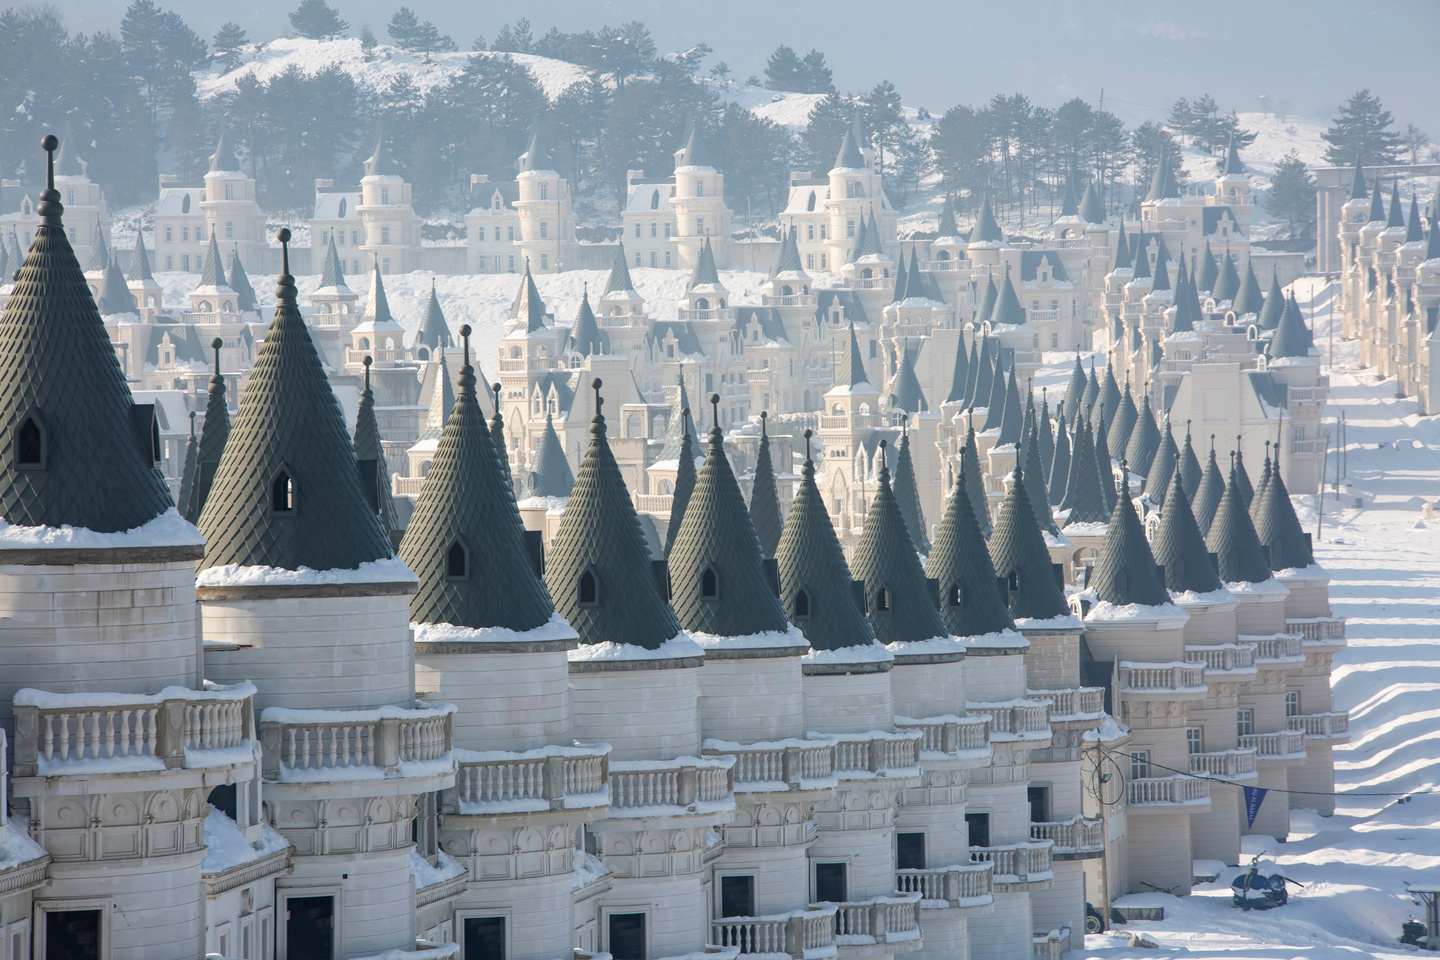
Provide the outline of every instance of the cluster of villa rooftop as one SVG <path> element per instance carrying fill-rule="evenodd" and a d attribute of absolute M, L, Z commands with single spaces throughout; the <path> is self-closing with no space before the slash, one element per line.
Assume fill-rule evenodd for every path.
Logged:
<path fill-rule="evenodd" d="M 1245 833 L 1285 838 L 1292 806 L 1333 813 L 1332 745 L 1346 741 L 1347 719 L 1330 701 L 1330 658 L 1346 641 L 1287 489 L 1314 490 L 1316 460 L 1292 431 L 1318 427 L 1325 389 L 1299 306 L 1226 252 L 1217 262 L 1175 209 L 1207 211 L 1244 179 L 1232 150 L 1219 194 L 1180 199 L 1162 168 L 1141 224 L 1107 224 L 1092 187 L 1042 250 L 1007 242 L 986 206 L 967 240 L 949 212 L 925 259 L 900 257 L 873 163 L 847 131 L 837 170 L 874 188 L 838 196 L 868 204 L 836 286 L 817 290 L 806 269 L 805 220 L 789 224 L 759 306 L 731 304 L 703 230 L 679 321 L 648 319 L 623 246 L 613 251 L 608 290 L 560 327 L 525 269 L 491 386 L 433 291 L 422 328 L 410 335 L 391 317 L 378 264 L 362 309 L 329 242 L 322 284 L 303 315 L 282 229 L 273 317 L 263 324 L 241 258 L 224 267 L 213 233 L 189 314 L 171 314 L 140 246 L 128 284 L 113 258 L 87 274 L 66 227 L 66 157 L 47 136 L 50 170 L 0 323 L 0 957 L 573 960 L 767 956 L 1057 960 L 1125 893 L 1190 890 L 1194 860 L 1237 862 Z M 1031 391 L 1043 329 L 1109 357 L 1102 374 L 1076 360 L 1062 397 Z M 1096 300 L 1065 313 L 1020 305 L 1027 282 L 1073 292 L 1091 270 Z M 676 172 L 709 170 L 692 135 Z M 1270 791 L 1251 822 L 1242 789 Z"/>

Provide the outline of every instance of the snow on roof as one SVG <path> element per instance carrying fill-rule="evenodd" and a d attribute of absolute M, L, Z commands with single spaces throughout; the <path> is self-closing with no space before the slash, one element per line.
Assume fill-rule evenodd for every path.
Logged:
<path fill-rule="evenodd" d="M 398 556 L 361 563 L 357 569 L 338 569 L 318 571 L 302 566 L 297 571 L 264 566 L 223 565 L 211 567 L 201 572 L 197 578 L 197 586 L 273 586 L 390 583 L 417 583 L 418 579 Z"/>
<path fill-rule="evenodd" d="M 27 527 L 14 525 L 0 517 L 0 549 L 52 549 L 153 547 L 186 545 L 203 546 L 204 541 L 197 529 L 187 521 L 173 507 L 143 525 L 123 532 L 99 533 L 92 530 L 65 525 L 60 527 Z"/>
<path fill-rule="evenodd" d="M 556 640 L 577 640 L 576 632 L 560 614 L 554 612 L 546 623 L 527 631 L 517 631 L 502 627 L 489 627 L 477 629 L 445 623 L 412 623 L 413 639 L 418 643 L 459 643 L 492 644 L 516 642 L 540 642 Z"/>

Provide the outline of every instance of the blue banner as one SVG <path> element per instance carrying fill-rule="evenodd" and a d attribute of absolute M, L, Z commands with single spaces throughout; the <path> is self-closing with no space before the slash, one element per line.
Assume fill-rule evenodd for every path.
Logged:
<path fill-rule="evenodd" d="M 1268 789 L 1249 786 L 1243 786 L 1246 813 L 1248 826 L 1252 827 Z"/>

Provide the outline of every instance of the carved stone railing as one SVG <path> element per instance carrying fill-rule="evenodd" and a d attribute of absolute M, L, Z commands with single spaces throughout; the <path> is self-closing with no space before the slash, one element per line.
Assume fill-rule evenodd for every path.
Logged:
<path fill-rule="evenodd" d="M 1226 644 L 1203 646 L 1186 646 L 1185 653 L 1187 662 L 1203 663 L 1206 672 L 1229 673 L 1240 671 L 1250 672 L 1254 670 L 1254 648 L 1248 644 Z"/>
<path fill-rule="evenodd" d="M 918 893 L 922 898 L 922 907 L 977 907 L 993 903 L 993 885 L 994 865 L 988 861 L 984 861 L 932 868 L 896 870 L 896 890 L 902 893 Z"/>
<path fill-rule="evenodd" d="M 446 704 L 418 704 L 412 708 L 388 708 L 346 711 L 269 708 L 261 713 L 260 734 L 263 751 L 263 773 L 266 780 L 291 781 L 324 781 L 363 778 L 427 777 L 453 774 L 453 706 Z"/>
<path fill-rule="evenodd" d="M 1346 638 L 1346 622 L 1344 618 L 1332 617 L 1286 619 L 1286 633 L 1300 635 L 1303 643 L 1331 645 L 1336 644 L 1343 645 Z"/>
<path fill-rule="evenodd" d="M 1100 687 L 1078 687 L 1078 688 L 1055 690 L 1027 690 L 1027 697 L 1036 700 L 1051 700 L 1050 717 L 1051 723 L 1073 719 L 1087 719 L 1099 717 L 1104 711 L 1104 689 Z"/>
<path fill-rule="evenodd" d="M 1301 635 L 1288 633 L 1265 636 L 1241 636 L 1240 641 L 1254 645 L 1256 663 L 1269 662 L 1303 662 L 1303 641 Z"/>
<path fill-rule="evenodd" d="M 654 514 L 670 514 L 673 504 L 673 494 L 642 494 L 635 497 L 637 511 Z"/>
<path fill-rule="evenodd" d="M 1123 694 L 1136 695 L 1199 692 L 1203 693 L 1205 689 L 1205 664 L 1192 662 L 1150 663 L 1138 663 L 1121 661 L 1118 666 L 1120 683 Z"/>
<path fill-rule="evenodd" d="M 895 721 L 896 730 L 913 730 L 921 732 L 920 747 L 921 756 L 953 756 L 963 752 L 989 751 L 990 720 L 989 716 L 975 716 L 915 719 L 896 716 Z"/>
<path fill-rule="evenodd" d="M 602 806 L 608 803 L 608 743 L 571 747 L 545 747 L 523 752 L 477 752 L 456 749 L 457 769 L 454 799 L 456 812 L 463 814 L 486 814 Z"/>
<path fill-rule="evenodd" d="M 418 497 L 421 493 L 425 477 L 406 477 L 398 474 L 392 474 L 392 496 Z"/>
<path fill-rule="evenodd" d="M 1210 795 L 1210 781 L 1186 776 L 1132 779 L 1129 784 L 1129 807 L 1145 806 L 1197 804 L 1208 802 Z"/>
<path fill-rule="evenodd" d="M 736 761 L 733 770 L 734 790 L 743 793 L 779 792 L 830 788 L 836 784 L 836 743 L 830 738 L 805 739 L 744 744 L 712 739 L 704 741 L 701 752 L 706 756 L 732 755 Z"/>
<path fill-rule="evenodd" d="M 854 946 L 911 942 L 920 939 L 920 896 L 917 892 L 874 898 L 867 901 L 832 904 L 812 904 L 812 910 L 831 905 L 835 908 L 833 923 L 836 938 L 842 938 L 845 945 Z"/>
<path fill-rule="evenodd" d="M 993 883 L 1024 883 L 1045 881 L 1053 878 L 1053 843 L 1046 838 L 1017 843 L 986 847 L 970 847 L 970 855 L 973 862 L 990 862 L 993 866 Z"/>
<path fill-rule="evenodd" d="M 1191 773 L 1228 779 L 1247 779 L 1256 775 L 1257 752 L 1252 748 L 1245 748 L 1214 752 L 1195 753 L 1189 754 L 1189 764 Z"/>
<path fill-rule="evenodd" d="M 968 702 L 966 711 L 973 715 L 987 716 L 990 720 L 990 741 L 1042 740 L 1051 735 L 1050 725 L 1051 703 L 1046 699 L 1026 699 L 1001 702 Z"/>
<path fill-rule="evenodd" d="M 1307 739 L 1341 739 L 1348 738 L 1348 712 L 1340 711 L 1333 711 L 1324 713 L 1286 717 L 1289 730 L 1302 732 Z"/>
<path fill-rule="evenodd" d="M 1090 819 L 1077 815 L 1068 820 L 1052 822 L 1031 822 L 1031 837 L 1035 840 L 1049 840 L 1053 845 L 1053 854 L 1102 853 L 1104 848 L 1104 823 L 1099 819 Z"/>
<path fill-rule="evenodd" d="M 711 942 L 722 947 L 737 947 L 740 954 L 787 954 L 793 958 L 834 955 L 836 926 L 835 917 L 837 910 L 836 906 L 821 904 L 808 909 L 779 915 L 755 917 L 727 917 L 711 921 Z"/>
<path fill-rule="evenodd" d="M 404 348 L 378 348 L 360 349 L 346 348 L 346 364 L 361 364 L 367 355 L 376 363 L 389 362 L 400 362 L 409 359 Z"/>
<path fill-rule="evenodd" d="M 895 734 L 875 731 L 859 734 L 835 734 L 835 762 L 836 776 L 842 780 L 894 778 L 919 775 L 919 753 L 922 734 L 917 730 L 899 730 Z"/>
<path fill-rule="evenodd" d="M 16 777 L 47 776 L 103 771 L 140 771 L 220 766 L 252 761 L 255 732 L 253 708 L 254 686 L 244 683 L 227 687 L 213 685 L 202 691 L 170 686 L 154 696 L 119 694 L 57 694 L 31 689 L 19 690 L 14 699 Z"/>
<path fill-rule="evenodd" d="M 643 816 L 652 808 L 659 813 L 707 813 L 734 808 L 733 756 L 711 756 L 702 758 L 684 757 L 668 761 L 650 760 L 613 762 L 608 765 L 612 816 Z"/>
<path fill-rule="evenodd" d="M 1244 735 L 1239 738 L 1240 746 L 1244 748 L 1255 748 L 1261 761 L 1300 758 L 1304 756 L 1305 750 L 1304 742 L 1306 734 L 1301 730 L 1289 729 L 1270 733 Z"/>

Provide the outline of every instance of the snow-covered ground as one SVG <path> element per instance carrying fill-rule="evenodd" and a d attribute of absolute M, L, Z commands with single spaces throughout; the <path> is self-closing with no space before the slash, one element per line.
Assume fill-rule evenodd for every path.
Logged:
<path fill-rule="evenodd" d="M 1331 573 L 1334 614 L 1348 618 L 1348 648 L 1335 657 L 1333 688 L 1337 708 L 1350 710 L 1351 743 L 1336 749 L 1337 813 L 1327 819 L 1307 810 L 1293 813 L 1291 838 L 1284 845 L 1256 837 L 1245 840 L 1246 854 L 1265 853 L 1285 875 L 1304 883 L 1279 910 L 1245 913 L 1231 905 L 1229 882 L 1238 871 L 1232 867 L 1185 899 L 1142 893 L 1135 902 L 1165 905 L 1165 921 L 1131 923 L 1116 930 L 1141 933 L 1162 945 L 1160 951 L 1124 947 L 1124 936 L 1088 936 L 1085 950 L 1069 953 L 1070 960 L 1175 957 L 1224 960 L 1343 960 L 1417 956 L 1420 952 L 1397 943 L 1402 921 L 1424 913 L 1406 892 L 1406 884 L 1440 883 L 1440 738 L 1440 524 L 1422 518 L 1422 506 L 1440 496 L 1440 418 L 1417 418 L 1413 400 L 1395 398 L 1395 382 L 1358 369 L 1356 345 L 1339 340 L 1337 315 L 1330 415 L 1344 412 L 1348 422 L 1348 471 L 1338 498 L 1326 489 L 1323 536 L 1316 540 L 1317 559 Z M 1318 296 L 1316 342 L 1328 357 L 1330 324 L 1325 293 Z M 1316 497 L 1295 497 L 1305 528 L 1316 532 Z M 1297 290 L 1308 317 L 1312 282 L 1301 280 Z"/>

